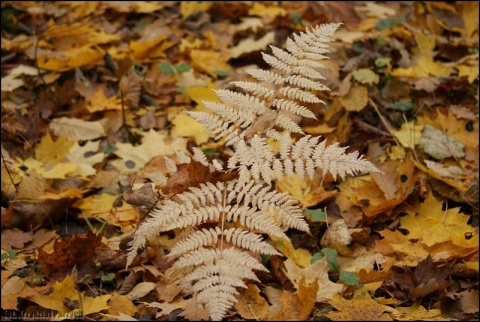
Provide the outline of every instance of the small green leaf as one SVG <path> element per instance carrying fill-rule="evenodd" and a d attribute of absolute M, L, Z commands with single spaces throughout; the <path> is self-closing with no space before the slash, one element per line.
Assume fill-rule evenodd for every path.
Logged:
<path fill-rule="evenodd" d="M 344 281 L 345 284 L 351 286 L 362 287 L 363 285 L 358 283 L 359 279 L 359 277 L 355 272 L 341 271 L 340 270 L 339 279 L 343 281 Z"/>
<path fill-rule="evenodd" d="M 300 14 L 296 13 L 292 13 L 291 12 L 290 17 L 295 25 L 303 25 L 302 20 L 302 16 Z"/>
<path fill-rule="evenodd" d="M 262 254 L 261 255 L 261 260 L 263 265 L 266 266 L 270 260 L 271 256 L 272 255 Z"/>
<path fill-rule="evenodd" d="M 324 254 L 320 252 L 318 252 L 314 254 L 311 259 L 311 264 L 312 264 L 321 259 L 324 258 Z"/>
<path fill-rule="evenodd" d="M 175 73 L 174 66 L 171 64 L 167 62 L 165 62 L 157 64 L 157 68 L 161 70 L 165 75 L 172 75 Z"/>
<path fill-rule="evenodd" d="M 224 77 L 228 76 L 228 71 L 220 70 L 214 70 L 213 73 L 217 75 L 219 77 Z"/>
<path fill-rule="evenodd" d="M 220 156 L 220 154 L 217 150 L 213 149 L 204 149 L 206 150 L 202 150 L 202 151 L 205 155 L 206 156 Z"/>
<path fill-rule="evenodd" d="M 392 19 L 380 21 L 376 24 L 375 29 L 379 31 L 390 28 L 394 25 L 396 24 L 405 22 L 405 18 L 403 17 L 398 17 Z"/>
<path fill-rule="evenodd" d="M 327 216 L 325 212 L 323 210 L 319 209 L 306 209 L 303 211 L 303 215 L 309 220 L 313 222 L 326 222 L 327 218 Z"/>
<path fill-rule="evenodd" d="M 7 251 L 8 253 L 8 257 L 13 260 L 14 259 L 15 259 L 18 252 L 18 251 L 12 249 Z"/>
<path fill-rule="evenodd" d="M 413 105 L 411 102 L 396 102 L 392 103 L 389 103 L 388 106 L 389 107 L 396 110 L 403 111 L 407 111 L 411 109 Z"/>
<path fill-rule="evenodd" d="M 331 248 L 323 248 L 321 251 L 327 259 L 329 271 L 334 272 L 339 271 L 340 266 L 340 262 L 338 260 L 338 254 L 336 250 Z"/>
<path fill-rule="evenodd" d="M 355 42 L 352 47 L 356 52 L 362 52 L 363 50 L 363 45 L 359 42 Z"/>
<path fill-rule="evenodd" d="M 176 65 L 175 68 L 178 73 L 182 73 L 190 71 L 190 66 L 186 63 L 183 63 Z"/>
<path fill-rule="evenodd" d="M 328 270 L 330 272 L 334 272 L 339 271 L 340 266 L 340 262 L 338 260 L 338 255 L 337 251 L 331 248 L 323 248 L 321 251 L 316 253 L 312 256 L 311 261 L 312 264 L 317 261 L 325 257 L 327 258 Z"/>
<path fill-rule="evenodd" d="M 106 154 L 115 152 L 115 151 L 119 149 L 114 145 L 108 145 L 103 148 L 103 153 L 105 153 Z"/>
<path fill-rule="evenodd" d="M 84 275 L 79 281 L 76 282 L 79 284 L 83 283 L 89 278 L 90 278 L 91 275 L 89 274 Z"/>
<path fill-rule="evenodd" d="M 114 280 L 115 276 L 115 273 L 110 273 L 103 275 L 101 278 L 102 281 L 105 282 L 109 282 L 113 280 Z"/>
<path fill-rule="evenodd" d="M 386 67 L 390 63 L 391 59 L 390 57 L 380 57 L 375 60 L 375 65 L 380 68 L 382 67 Z"/>

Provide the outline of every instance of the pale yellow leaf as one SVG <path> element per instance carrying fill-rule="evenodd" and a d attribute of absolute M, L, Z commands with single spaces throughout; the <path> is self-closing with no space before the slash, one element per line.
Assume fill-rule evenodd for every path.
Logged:
<path fill-rule="evenodd" d="M 171 133 L 172 137 L 180 137 L 193 138 L 196 144 L 200 145 L 208 141 L 210 136 L 210 132 L 200 123 L 185 113 L 179 113 L 171 117 L 169 113 L 169 119 L 173 126 Z"/>
<path fill-rule="evenodd" d="M 103 161 L 105 157 L 105 154 L 101 152 L 98 152 L 100 143 L 100 141 L 89 141 L 82 146 L 77 143 L 71 148 L 66 158 L 72 162 L 76 162 L 77 164 L 76 174 L 83 178 L 96 174 L 97 170 L 92 166 Z"/>
<path fill-rule="evenodd" d="M 340 101 L 347 111 L 360 111 L 367 106 L 368 102 L 368 87 L 359 85 L 361 86 L 352 86 L 349 91 L 347 95 L 340 97 Z"/>
<path fill-rule="evenodd" d="M 70 118 L 62 117 L 53 120 L 50 124 L 50 129 L 58 136 L 62 135 L 66 137 L 69 141 L 82 141 L 94 139 L 107 135 L 106 134 L 103 127 L 99 122 L 90 122 L 75 118 Z"/>
<path fill-rule="evenodd" d="M 138 284 L 127 294 L 126 295 L 129 299 L 133 300 L 137 300 L 143 297 L 156 288 L 156 283 L 150 282 L 142 282 Z"/>
<path fill-rule="evenodd" d="M 262 51 L 266 49 L 268 45 L 272 44 L 274 41 L 275 34 L 273 31 L 267 33 L 261 38 L 257 40 L 250 38 L 241 41 L 234 47 L 229 50 L 232 58 L 236 58 L 240 56 L 245 53 L 249 53 L 255 51 Z"/>
<path fill-rule="evenodd" d="M 215 52 L 212 50 L 203 50 L 195 49 L 190 52 L 190 56 L 192 60 L 192 66 L 193 66 L 215 78 L 218 77 L 216 72 L 221 71 L 230 71 L 231 67 L 226 61 L 230 58 L 225 55 L 219 52 Z"/>
<path fill-rule="evenodd" d="M 114 152 L 121 160 L 114 160 L 111 162 L 122 174 L 129 174 L 138 171 L 144 167 L 146 163 L 156 156 L 174 154 L 176 151 L 181 152 L 186 152 L 186 146 L 187 140 L 183 138 L 173 137 L 166 131 L 155 132 L 152 128 L 149 132 L 143 133 L 142 144 L 137 146 L 133 146 L 129 143 L 117 143 L 116 145 L 118 149 Z"/>

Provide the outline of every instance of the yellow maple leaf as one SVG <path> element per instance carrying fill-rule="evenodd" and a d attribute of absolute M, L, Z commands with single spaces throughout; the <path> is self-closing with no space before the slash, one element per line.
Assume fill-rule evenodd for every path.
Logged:
<path fill-rule="evenodd" d="M 231 70 L 231 66 L 225 62 L 230 58 L 223 53 L 216 52 L 209 50 L 201 50 L 195 49 L 190 52 L 190 56 L 192 60 L 192 65 L 196 68 L 209 74 L 211 77 L 216 78 L 218 77 L 218 72 L 223 72 Z"/>
<path fill-rule="evenodd" d="M 86 106 L 89 112 L 92 113 L 100 111 L 111 110 L 117 110 L 121 109 L 121 100 L 117 96 L 113 96 L 109 98 L 106 97 L 103 90 L 100 86 L 97 91 L 89 98 L 89 101 Z"/>
<path fill-rule="evenodd" d="M 35 170 L 38 174 L 42 175 L 46 179 L 61 179 L 76 171 L 77 167 L 77 164 L 72 162 L 61 162 L 54 164 L 44 164 L 32 158 L 28 158 L 23 162 L 14 164 L 15 166 L 20 172 L 20 168 L 26 167 L 30 170 Z"/>
<path fill-rule="evenodd" d="M 283 8 L 269 4 L 267 5 L 260 2 L 253 2 L 253 6 L 249 9 L 249 15 L 265 16 L 269 16 L 272 18 L 274 18 L 278 16 L 283 16 L 287 14 L 287 11 Z"/>
<path fill-rule="evenodd" d="M 444 242 L 450 241 L 455 245 L 461 248 L 475 248 L 478 250 L 479 237 L 478 236 L 478 229 L 467 224 L 469 217 L 459 212 L 461 208 L 442 209 L 442 201 L 436 199 L 430 192 L 424 201 L 416 211 L 407 211 L 408 215 L 400 219 L 401 226 L 409 231 L 408 239 L 416 239 L 428 246 L 432 246 Z M 465 233 L 473 233 L 473 237 L 469 239 L 465 238 Z"/>
<path fill-rule="evenodd" d="M 182 1 L 180 4 L 180 11 L 183 19 L 184 19 L 194 13 L 199 12 L 204 12 L 208 10 L 213 4 L 213 2 L 205 1 Z"/>
<path fill-rule="evenodd" d="M 405 68 L 398 68 L 392 71 L 392 76 L 403 77 L 408 77 L 413 78 L 434 76 L 441 77 L 448 77 L 452 73 L 453 69 L 446 65 L 433 59 L 433 50 L 435 46 L 435 36 L 432 35 L 428 36 L 421 33 L 415 33 L 415 38 L 417 42 L 419 52 L 416 56 L 416 61 L 415 65 Z"/>
<path fill-rule="evenodd" d="M 119 196 L 104 193 L 100 194 L 97 194 L 81 200 L 73 206 L 83 211 L 79 216 L 79 218 L 100 218 L 106 221 L 110 224 L 122 228 L 124 231 L 132 229 L 134 224 L 138 221 L 139 215 L 139 209 L 125 202 L 119 207 L 115 207 L 114 204 Z"/>
<path fill-rule="evenodd" d="M 327 199 L 335 195 L 337 192 L 336 190 L 326 191 L 318 178 L 300 180 L 300 178 L 296 174 L 292 176 L 284 176 L 281 181 L 276 183 L 276 187 L 282 192 L 288 192 L 294 199 L 299 200 L 301 204 L 304 209 L 314 206 Z"/>
<path fill-rule="evenodd" d="M 197 145 L 200 145 L 207 142 L 210 136 L 210 132 L 200 123 L 185 113 L 182 112 L 178 113 L 169 113 L 168 117 L 173 126 L 171 133 L 172 137 L 192 137 Z M 178 112 L 178 108 L 174 109 Z"/>
<path fill-rule="evenodd" d="M 285 239 L 273 236 L 270 237 L 274 244 L 274 247 L 278 250 L 284 255 L 293 261 L 297 265 L 302 267 L 306 267 L 310 265 L 312 256 L 310 252 L 306 249 L 300 248 L 295 249 L 292 244 L 290 240 Z"/>
<path fill-rule="evenodd" d="M 440 309 L 435 309 L 427 310 L 422 306 L 418 304 L 413 305 L 408 307 L 397 307 L 395 311 L 390 314 L 395 320 L 406 321 L 416 321 L 420 320 L 431 321 L 450 321 L 453 319 L 449 318 L 443 317 Z"/>
<path fill-rule="evenodd" d="M 37 294 L 26 298 L 31 301 L 45 308 L 58 311 L 58 313 L 55 318 L 56 320 L 71 319 L 77 316 L 86 316 L 93 313 L 96 313 L 109 308 L 108 302 L 112 296 L 112 294 L 94 297 L 85 296 L 84 292 L 79 292 L 74 288 L 75 282 L 72 276 L 68 275 L 62 282 L 55 282 L 52 293 L 48 295 Z M 71 310 L 64 305 L 65 298 L 79 303 L 79 309 Z"/>
<path fill-rule="evenodd" d="M 49 132 L 47 132 L 35 149 L 35 156 L 36 160 L 45 164 L 54 164 L 62 161 L 67 154 L 70 149 L 74 144 L 74 142 L 70 141 L 64 136 L 59 136 L 57 140 L 54 142 Z"/>

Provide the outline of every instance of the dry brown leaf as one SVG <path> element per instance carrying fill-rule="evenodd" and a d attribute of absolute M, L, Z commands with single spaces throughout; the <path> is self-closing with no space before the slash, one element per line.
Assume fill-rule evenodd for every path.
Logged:
<path fill-rule="evenodd" d="M 20 249 L 24 247 L 26 243 L 32 242 L 33 238 L 33 234 L 30 232 L 24 232 L 16 228 L 12 229 L 2 230 L 1 239 L 2 249 L 7 250 L 14 248 Z"/>
<path fill-rule="evenodd" d="M 196 298 L 196 293 L 193 297 L 186 301 L 187 305 L 183 308 L 183 310 L 179 315 L 191 321 L 198 321 L 203 320 L 208 321 L 210 317 L 210 314 L 208 310 L 203 305 L 199 304 Z"/>
<path fill-rule="evenodd" d="M 123 103 L 125 108 L 137 108 L 139 104 L 140 99 L 140 95 L 142 87 L 143 77 L 136 71 L 135 66 L 130 67 L 126 73 L 121 77 L 119 85 L 119 90 L 120 92 L 118 96 L 121 97 L 123 96 Z"/>
<path fill-rule="evenodd" d="M 242 291 L 237 297 L 237 303 L 234 305 L 238 312 L 243 318 L 248 319 L 264 320 L 267 314 L 269 309 L 269 305 L 267 301 L 260 295 L 260 290 L 256 285 L 252 284 L 248 284 L 248 288 Z"/>
<path fill-rule="evenodd" d="M 282 305 L 282 310 L 276 314 L 268 317 L 268 320 L 297 321 L 307 321 L 316 302 L 316 295 L 319 288 L 319 283 L 315 280 L 308 284 L 307 285 L 305 276 L 302 276 L 297 287 L 297 292 L 293 293 L 285 290 L 282 293 L 280 298 Z"/>
<path fill-rule="evenodd" d="M 396 196 L 395 194 L 398 188 L 397 183 L 397 179 L 396 170 L 393 164 L 389 163 L 384 163 L 380 164 L 376 164 L 376 167 L 384 173 L 378 172 L 372 173 L 370 174 L 373 180 L 383 192 L 386 200 L 390 200 L 395 198 Z"/>
<path fill-rule="evenodd" d="M 337 311 L 331 311 L 325 316 L 334 321 L 392 321 L 393 319 L 387 314 L 384 312 L 391 312 L 390 308 L 384 305 L 380 304 L 372 298 L 365 296 L 356 296 L 349 300 L 343 298 L 339 296 L 335 296 L 330 303 Z"/>
<path fill-rule="evenodd" d="M 73 235 L 69 237 L 65 237 L 55 241 L 54 246 L 54 252 L 51 254 L 46 253 L 43 249 L 39 249 L 38 261 L 42 270 L 46 275 L 51 277 L 57 274 L 66 276 L 74 266 L 77 266 L 77 270 L 82 271 L 82 265 L 91 266 L 86 268 L 88 271 L 93 270 L 93 258 L 95 250 L 101 243 L 101 235 L 97 236 L 90 232 L 89 233 Z"/>

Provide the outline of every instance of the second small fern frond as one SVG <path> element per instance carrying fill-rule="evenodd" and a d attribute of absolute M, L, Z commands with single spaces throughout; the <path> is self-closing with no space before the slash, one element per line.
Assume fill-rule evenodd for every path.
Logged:
<path fill-rule="evenodd" d="M 239 141 L 235 146 L 236 150 L 230 158 L 227 167 L 231 169 L 238 169 L 241 182 L 248 182 L 252 178 L 257 181 L 263 181 L 267 183 L 273 180 L 281 180 L 284 175 L 291 176 L 296 173 L 300 179 L 307 177 L 312 179 L 318 169 L 325 175 L 329 172 L 335 179 L 338 175 L 343 180 L 346 176 L 379 171 L 372 163 L 361 157 L 357 151 L 350 153 L 345 153 L 346 147 L 340 147 L 337 143 L 326 146 L 326 141 L 320 142 L 321 137 L 314 137 L 307 135 L 292 144 L 289 136 L 282 136 L 280 151 L 274 152 L 268 144 L 266 138 L 255 135 L 250 142 Z"/>
<path fill-rule="evenodd" d="M 301 129 L 287 113 L 280 113 L 281 111 L 288 112 L 308 118 L 315 118 L 315 116 L 304 104 L 316 104 L 324 102 L 318 98 L 317 92 L 329 90 L 327 86 L 318 81 L 325 78 L 315 69 L 323 66 L 319 61 L 327 58 L 324 54 L 328 52 L 328 42 L 334 30 L 338 28 L 341 24 L 328 24 L 319 26 L 311 31 L 303 32 L 288 41 L 285 50 L 271 45 L 272 54 L 262 53 L 265 62 L 274 69 L 270 71 L 252 68 L 245 71 L 257 81 L 238 81 L 232 82 L 240 91 L 236 92 L 224 90 L 216 91 L 223 103 L 214 105 L 210 102 L 205 102 L 205 106 L 215 113 L 215 117 L 208 118 L 204 112 L 192 111 L 187 113 L 211 130 L 215 139 L 226 138 L 227 144 L 233 145 L 248 132 L 249 128 L 254 127 L 255 120 L 261 118 L 268 110 L 277 112 L 277 119 L 271 124 L 289 132 L 303 133 Z M 270 126 L 255 128 L 253 134 L 257 132 L 266 132 Z M 234 125 L 226 126 L 231 121 Z"/>

